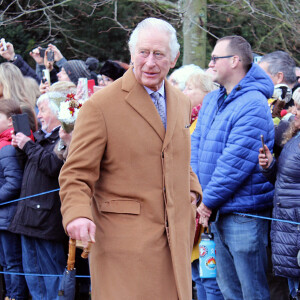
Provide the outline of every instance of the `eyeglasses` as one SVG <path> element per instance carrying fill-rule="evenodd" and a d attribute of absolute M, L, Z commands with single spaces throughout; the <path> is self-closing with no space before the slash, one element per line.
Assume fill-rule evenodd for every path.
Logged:
<path fill-rule="evenodd" d="M 211 61 L 213 61 L 214 65 L 218 59 L 229 58 L 234 57 L 234 55 L 229 55 L 227 56 L 213 56 L 211 57 Z"/>

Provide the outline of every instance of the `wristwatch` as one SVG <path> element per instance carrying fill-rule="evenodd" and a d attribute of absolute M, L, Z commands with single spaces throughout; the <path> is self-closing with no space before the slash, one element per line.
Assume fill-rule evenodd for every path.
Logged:
<path fill-rule="evenodd" d="M 12 60 L 10 60 L 8 61 L 12 63 L 15 62 L 17 60 L 17 56 L 16 54 Z"/>

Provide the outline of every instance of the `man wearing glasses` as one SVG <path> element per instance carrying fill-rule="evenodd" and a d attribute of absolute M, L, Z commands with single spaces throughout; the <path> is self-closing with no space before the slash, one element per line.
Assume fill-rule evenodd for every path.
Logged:
<path fill-rule="evenodd" d="M 213 52 L 209 65 L 214 81 L 221 85 L 220 89 L 208 94 L 204 99 L 196 128 L 192 136 L 192 148 L 191 163 L 193 170 L 197 175 L 203 190 L 203 200 L 198 209 L 200 216 L 200 222 L 206 227 L 212 220 L 212 230 L 215 235 L 217 268 L 217 281 L 225 299 L 269 299 L 269 293 L 266 276 L 267 260 L 266 248 L 268 241 L 268 221 L 259 218 L 247 216 L 235 213 L 246 213 L 258 216 L 267 216 L 272 206 L 273 186 L 261 176 L 258 164 L 258 151 L 261 146 L 260 137 L 263 133 L 266 144 L 273 149 L 274 130 L 270 111 L 266 100 L 273 94 L 273 83 L 264 71 L 256 64 L 252 64 L 252 53 L 251 46 L 244 38 L 237 36 L 229 36 L 218 40 Z"/>

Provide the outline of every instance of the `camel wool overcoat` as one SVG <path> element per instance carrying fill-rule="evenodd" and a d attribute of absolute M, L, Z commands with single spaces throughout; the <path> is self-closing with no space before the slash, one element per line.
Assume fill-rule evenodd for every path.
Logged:
<path fill-rule="evenodd" d="M 196 206 L 191 203 L 190 190 L 202 195 L 202 191 L 196 176 L 190 169 L 190 135 L 189 131 L 191 104 L 184 95 L 165 80 L 167 116 L 167 127 L 166 131 L 154 104 L 144 87 L 137 82 L 132 67 L 117 81 L 94 94 L 83 106 L 76 121 L 68 156 L 60 175 L 60 191 L 64 227 L 73 220 L 80 217 L 90 218 L 96 225 L 96 241 L 90 253 L 90 269 L 92 281 L 92 300 L 188 300 L 192 299 L 191 272 L 191 253 L 194 236 Z"/>

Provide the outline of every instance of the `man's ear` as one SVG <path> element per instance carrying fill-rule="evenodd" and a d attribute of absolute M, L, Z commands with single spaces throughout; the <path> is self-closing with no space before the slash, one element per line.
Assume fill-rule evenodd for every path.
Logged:
<path fill-rule="evenodd" d="M 284 77 L 283 72 L 279 72 L 276 74 L 277 84 L 279 84 L 283 83 L 284 79 Z"/>
<path fill-rule="evenodd" d="M 236 55 L 232 57 L 232 65 L 231 63 L 232 68 L 236 68 L 238 64 L 241 60 L 240 60 L 239 56 Z"/>
<path fill-rule="evenodd" d="M 180 54 L 179 50 L 178 53 L 175 58 L 174 61 L 171 62 L 171 64 L 170 68 L 174 68 L 178 59 L 180 55 Z"/>
<path fill-rule="evenodd" d="M 134 55 L 131 54 L 131 58 L 130 65 L 134 65 Z"/>

